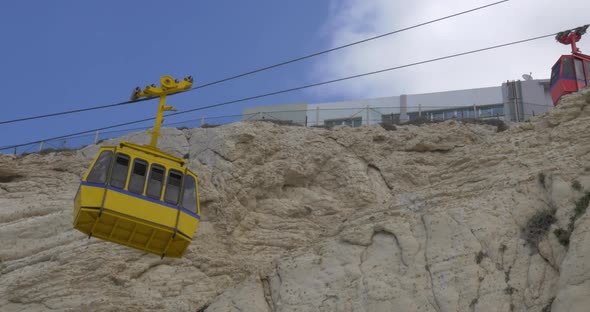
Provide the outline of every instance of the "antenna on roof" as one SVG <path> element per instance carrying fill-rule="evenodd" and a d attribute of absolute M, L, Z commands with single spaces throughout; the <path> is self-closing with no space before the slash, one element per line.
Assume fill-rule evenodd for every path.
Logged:
<path fill-rule="evenodd" d="M 522 77 L 525 81 L 528 81 L 533 79 L 532 75 L 532 71 L 530 74 L 523 74 Z"/>

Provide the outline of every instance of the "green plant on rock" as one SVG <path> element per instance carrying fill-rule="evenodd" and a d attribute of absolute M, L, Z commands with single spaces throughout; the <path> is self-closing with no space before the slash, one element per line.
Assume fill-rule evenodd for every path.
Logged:
<path fill-rule="evenodd" d="M 528 245 L 538 251 L 538 245 L 540 241 L 544 238 L 549 229 L 551 225 L 557 221 L 555 217 L 556 209 L 546 209 L 538 212 L 530 218 L 526 225 L 522 230 L 524 238 Z"/>
<path fill-rule="evenodd" d="M 567 247 L 568 245 L 569 247 L 569 241 L 571 233 L 568 231 L 561 228 L 557 228 L 559 229 L 554 230 L 554 234 L 557 238 L 560 244 Z"/>
<path fill-rule="evenodd" d="M 575 180 L 573 181 L 572 182 L 571 186 L 574 190 L 578 191 L 582 191 L 582 187 L 579 181 Z"/>
<path fill-rule="evenodd" d="M 574 230 L 576 220 L 583 215 L 586 211 L 590 202 L 590 191 L 588 191 L 580 198 L 576 201 L 574 209 L 574 214 L 570 217 L 570 221 L 567 229 L 563 229 L 559 228 L 554 231 L 554 234 L 560 243 L 564 246 L 569 246 L 571 236 Z"/>
<path fill-rule="evenodd" d="M 577 201 L 575 205 L 574 214 L 573 218 L 577 219 L 578 218 L 585 213 L 587 208 L 590 203 L 590 191 L 586 192 L 584 196 L 583 196 Z"/>

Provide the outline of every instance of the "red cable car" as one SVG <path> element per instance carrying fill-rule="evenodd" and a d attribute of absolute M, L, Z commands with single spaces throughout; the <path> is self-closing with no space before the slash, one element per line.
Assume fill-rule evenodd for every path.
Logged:
<path fill-rule="evenodd" d="M 552 68 L 550 83 L 550 93 L 555 106 L 562 96 L 571 93 L 576 92 L 590 84 L 590 56 L 581 53 L 576 44 L 587 31 L 589 24 L 572 30 L 569 30 L 558 33 L 555 38 L 559 42 L 565 45 L 572 45 L 572 55 L 562 55 Z"/>

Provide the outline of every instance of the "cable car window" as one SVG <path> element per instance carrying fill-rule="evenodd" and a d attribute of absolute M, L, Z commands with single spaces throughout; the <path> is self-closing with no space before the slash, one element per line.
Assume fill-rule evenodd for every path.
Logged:
<path fill-rule="evenodd" d="M 147 174 L 147 169 L 148 165 L 146 161 L 138 159 L 135 159 L 134 162 L 129 183 L 128 190 L 133 193 L 142 194 L 144 189 L 145 181 Z"/>
<path fill-rule="evenodd" d="M 163 166 L 155 164 L 151 166 L 151 170 L 148 182 L 146 193 L 147 196 L 159 200 L 161 196 L 162 188 L 165 175 L 165 169 Z"/>
<path fill-rule="evenodd" d="M 585 79 L 583 71 L 583 65 L 582 61 L 578 59 L 574 59 L 575 71 L 576 75 L 576 79 L 584 81 Z"/>
<path fill-rule="evenodd" d="M 94 183 L 104 184 L 106 181 L 109 167 L 113 152 L 111 151 L 103 151 L 99 156 L 96 161 L 87 178 L 87 182 Z"/>
<path fill-rule="evenodd" d="M 587 84 L 590 84 L 590 62 L 586 61 L 583 63 L 585 63 L 586 77 Z"/>
<path fill-rule="evenodd" d="M 552 69 L 550 81 L 550 85 L 554 85 L 552 84 L 557 80 L 559 76 L 560 68 L 561 61 L 558 61 L 553 67 Z"/>
<path fill-rule="evenodd" d="M 170 170 L 168 176 L 165 193 L 164 200 L 169 203 L 176 205 L 179 199 L 180 191 L 182 180 L 182 173 L 178 171 L 174 170 Z"/>
<path fill-rule="evenodd" d="M 128 170 L 130 161 L 129 156 L 122 154 L 117 154 L 114 166 L 113 166 L 110 183 L 111 186 L 119 188 L 124 188 L 127 180 Z"/>
<path fill-rule="evenodd" d="M 186 174 L 184 185 L 183 197 L 182 202 L 182 207 L 194 213 L 197 213 L 196 190 L 196 185 L 194 177 Z"/>
<path fill-rule="evenodd" d="M 564 78 L 571 79 L 575 79 L 574 69 L 573 64 L 573 59 L 568 57 L 563 59 L 563 64 L 562 73 L 561 77 Z"/>

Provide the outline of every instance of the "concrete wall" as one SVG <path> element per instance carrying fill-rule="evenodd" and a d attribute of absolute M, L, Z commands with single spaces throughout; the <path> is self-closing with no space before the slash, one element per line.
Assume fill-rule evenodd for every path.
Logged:
<path fill-rule="evenodd" d="M 524 113 L 526 117 L 539 115 L 544 113 L 552 109 L 553 105 L 549 90 L 549 80 L 532 80 L 528 81 L 521 81 L 522 89 L 522 94 Z"/>
<path fill-rule="evenodd" d="M 399 96 L 394 96 L 390 97 L 357 100 L 353 101 L 331 102 L 312 104 L 309 105 L 308 120 L 310 125 L 323 125 L 324 120 L 343 119 L 357 117 L 362 117 L 362 125 L 368 125 L 380 123 L 382 113 L 389 113 L 394 106 L 399 112 Z"/>
<path fill-rule="evenodd" d="M 309 109 L 308 119 L 313 126 L 318 123 L 322 125 L 324 120 L 347 118 L 362 116 L 363 120 L 363 125 L 379 123 L 382 114 L 400 114 L 404 109 L 400 110 L 404 96 L 407 107 L 406 112 L 418 112 L 420 104 L 422 111 L 445 108 L 479 105 L 487 105 L 503 103 L 502 96 L 502 89 L 499 85 L 498 87 L 492 87 L 421 94 L 416 94 L 350 101 L 319 103 L 309 105 Z M 320 109 L 319 114 L 315 111 L 318 107 Z"/>
<path fill-rule="evenodd" d="M 430 108 L 437 108 L 458 107 L 478 105 L 489 105 L 502 103 L 502 96 L 501 87 L 485 87 L 487 88 L 482 88 L 431 93 L 423 94 L 409 95 L 408 100 L 408 111 L 417 111 L 418 105 L 421 105 L 423 110 Z"/>
<path fill-rule="evenodd" d="M 542 114 L 553 109 L 548 80 L 530 80 L 528 81 L 510 81 L 502 84 L 502 91 L 505 104 L 504 109 L 507 120 L 516 121 L 523 121 L 535 116 Z"/>

